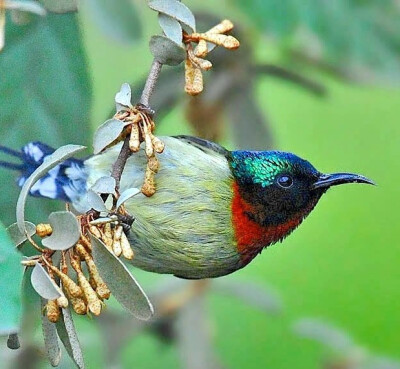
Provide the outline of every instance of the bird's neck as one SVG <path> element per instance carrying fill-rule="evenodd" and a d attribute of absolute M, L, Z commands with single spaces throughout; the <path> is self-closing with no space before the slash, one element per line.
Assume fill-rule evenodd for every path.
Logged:
<path fill-rule="evenodd" d="M 241 260 L 244 265 L 248 264 L 264 248 L 282 239 L 298 226 L 304 218 L 304 214 L 295 215 L 281 224 L 268 225 L 263 220 L 267 215 L 262 213 L 262 209 L 251 204 L 243 198 L 238 184 L 234 180 L 233 185 L 232 218 L 236 241 L 238 250 L 241 255 Z"/>

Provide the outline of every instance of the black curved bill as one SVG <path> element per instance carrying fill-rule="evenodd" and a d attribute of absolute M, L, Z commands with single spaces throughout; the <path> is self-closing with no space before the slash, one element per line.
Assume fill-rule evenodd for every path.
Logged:
<path fill-rule="evenodd" d="M 362 183 L 374 185 L 376 184 L 373 181 L 363 176 L 355 174 L 349 173 L 334 173 L 332 174 L 322 174 L 316 182 L 312 185 L 312 189 L 326 188 L 337 185 L 349 183 Z"/>

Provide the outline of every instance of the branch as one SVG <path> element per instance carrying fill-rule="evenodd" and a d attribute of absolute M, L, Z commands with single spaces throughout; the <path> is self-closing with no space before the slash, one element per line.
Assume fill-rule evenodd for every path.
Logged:
<path fill-rule="evenodd" d="M 129 139 L 130 139 L 129 135 L 127 135 L 121 148 L 121 150 L 116 161 L 115 162 L 112 167 L 112 172 L 111 176 L 115 179 L 116 183 L 115 189 L 118 194 L 120 187 L 120 182 L 125 165 L 127 161 L 131 154 L 131 151 L 129 147 Z"/>
<path fill-rule="evenodd" d="M 153 61 L 140 99 L 139 104 L 143 106 L 143 110 L 151 110 L 149 106 L 149 101 L 161 72 L 162 64 L 154 59 Z M 122 147 L 117 159 L 113 165 L 112 170 L 111 176 L 115 179 L 116 183 L 116 190 L 118 193 L 120 186 L 120 182 L 123 171 L 127 161 L 131 154 L 131 151 L 129 147 L 129 134 L 125 139 Z"/>
<path fill-rule="evenodd" d="M 149 72 L 141 97 L 139 103 L 143 105 L 148 108 L 150 107 L 149 104 L 149 100 L 154 90 L 154 88 L 159 77 L 161 72 L 162 64 L 156 60 L 154 59 Z"/>
<path fill-rule="evenodd" d="M 260 64 L 252 66 L 252 71 L 257 74 L 264 74 L 272 76 L 291 82 L 300 86 L 304 88 L 317 95 L 322 96 L 326 94 L 326 88 L 321 84 L 317 82 L 307 78 L 297 73 L 280 66 L 268 64 Z"/>

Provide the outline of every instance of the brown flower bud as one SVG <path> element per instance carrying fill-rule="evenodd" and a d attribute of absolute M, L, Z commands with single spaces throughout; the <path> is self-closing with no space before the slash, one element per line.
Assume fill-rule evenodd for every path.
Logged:
<path fill-rule="evenodd" d="M 46 315 L 49 321 L 53 323 L 55 323 L 59 320 L 60 316 L 60 309 L 58 305 L 57 300 L 48 300 L 47 304 L 45 305 Z"/>
<path fill-rule="evenodd" d="M 197 57 L 204 58 L 208 53 L 208 49 L 206 40 L 200 39 L 197 45 L 194 50 L 194 55 Z"/>
<path fill-rule="evenodd" d="M 139 128 L 136 122 L 131 125 L 131 131 L 129 143 L 130 150 L 133 152 L 138 152 L 140 148 L 139 132 Z"/>
<path fill-rule="evenodd" d="M 215 26 L 213 27 L 205 33 L 209 33 L 220 34 L 225 33 L 231 31 L 234 27 L 233 23 L 230 20 L 226 19 L 225 19 Z"/>
<path fill-rule="evenodd" d="M 134 255 L 134 253 L 132 249 L 128 239 L 125 233 L 123 232 L 121 236 L 121 242 L 122 254 L 126 259 L 131 260 L 133 259 Z"/>
<path fill-rule="evenodd" d="M 39 237 L 43 238 L 51 235 L 53 230 L 50 224 L 45 224 L 41 223 L 36 226 L 36 233 Z"/>
<path fill-rule="evenodd" d="M 205 33 L 204 34 L 200 34 L 200 37 L 205 40 L 213 43 L 217 45 L 222 46 L 228 49 L 232 50 L 237 49 L 240 45 L 239 41 L 235 38 L 233 36 L 229 36 L 221 34 Z"/>
<path fill-rule="evenodd" d="M 185 90 L 188 94 L 193 96 L 197 95 L 203 91 L 203 78 L 202 74 L 201 69 L 200 69 L 192 64 L 192 62 L 188 59 L 186 59 L 185 66 Z"/>

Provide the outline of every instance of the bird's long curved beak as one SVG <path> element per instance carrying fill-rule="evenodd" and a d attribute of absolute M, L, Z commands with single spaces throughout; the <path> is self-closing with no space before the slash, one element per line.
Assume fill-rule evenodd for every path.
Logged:
<path fill-rule="evenodd" d="M 349 183 L 362 183 L 374 185 L 376 184 L 373 181 L 363 176 L 355 174 L 349 173 L 334 173 L 332 174 L 322 174 L 318 179 L 312 186 L 312 189 L 328 188 L 332 186 Z"/>

